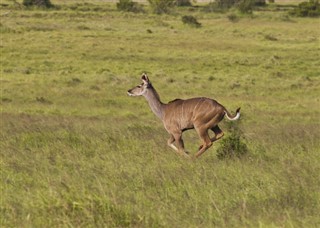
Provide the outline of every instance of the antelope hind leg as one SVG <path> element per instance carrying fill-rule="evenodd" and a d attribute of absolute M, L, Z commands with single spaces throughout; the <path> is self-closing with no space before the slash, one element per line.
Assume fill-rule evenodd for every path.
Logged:
<path fill-rule="evenodd" d="M 203 145 L 201 145 L 198 151 L 195 156 L 197 158 L 201 155 L 208 149 L 212 146 L 212 143 L 208 133 L 208 130 L 206 129 L 204 130 L 199 130 L 199 131 L 197 130 L 198 133 L 203 142 Z"/>
<path fill-rule="evenodd" d="M 215 133 L 215 136 L 210 139 L 211 142 L 217 141 L 218 140 L 224 136 L 224 134 L 222 130 L 220 129 L 218 125 L 217 125 L 214 127 L 210 129 Z M 203 146 L 202 144 L 199 148 L 200 151 Z"/>
<path fill-rule="evenodd" d="M 222 130 L 220 129 L 218 125 L 217 125 L 212 128 L 211 129 L 215 134 L 215 135 L 212 139 L 211 137 L 211 142 L 213 142 L 217 140 L 218 140 L 224 136 L 224 134 Z"/>

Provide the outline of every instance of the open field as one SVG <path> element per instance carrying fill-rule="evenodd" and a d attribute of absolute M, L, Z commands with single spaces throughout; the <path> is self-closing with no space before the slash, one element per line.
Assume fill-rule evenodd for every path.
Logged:
<path fill-rule="evenodd" d="M 13 7 L 1 7 L 1 57 L 0 99 L 1 115 L 0 165 L 1 173 L 0 227 L 257 227 L 320 227 L 320 193 L 320 122 L 320 40 L 319 19 L 288 17 L 285 11 L 268 10 L 256 12 L 250 16 L 238 15 L 238 22 L 229 21 L 228 14 L 203 13 L 200 8 L 184 8 L 175 10 L 171 15 L 136 14 L 117 12 L 115 5 L 97 2 L 93 4 L 67 4 L 60 0 L 61 8 L 49 10 L 26 10 Z M 168 136 L 160 121 L 153 115 L 144 99 L 128 97 L 126 91 L 139 83 L 141 72 L 147 72 L 164 102 L 179 98 L 204 96 L 216 99 L 233 112 L 241 105 L 242 111 L 240 126 L 250 153 L 240 159 L 218 160 L 216 151 L 221 142 L 217 142 L 198 160 L 190 161 L 177 156 L 166 144 Z M 184 136 L 187 149 L 194 154 L 200 143 L 195 131 L 189 131 Z M 186 14 L 195 16 L 203 26 L 197 29 L 183 24 L 180 17 Z M 224 120 L 221 125 L 228 137 L 228 121 Z"/>

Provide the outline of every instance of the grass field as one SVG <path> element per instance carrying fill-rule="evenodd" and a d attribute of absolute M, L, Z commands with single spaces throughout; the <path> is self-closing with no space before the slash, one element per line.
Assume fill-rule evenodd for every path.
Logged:
<path fill-rule="evenodd" d="M 257 227 L 320 227 L 320 193 L 320 122 L 320 67 L 320 19 L 289 18 L 286 11 L 268 10 L 256 11 L 250 16 L 237 15 L 238 22 L 229 21 L 228 14 L 205 13 L 199 8 L 176 9 L 171 15 L 138 14 L 117 12 L 115 5 L 94 1 L 78 4 L 61 1 L 52 1 L 62 7 L 50 10 L 37 9 L 27 10 L 11 6 L 1 6 L 1 77 L 0 81 L 1 133 L 1 182 L 0 227 Z M 217 142 L 199 159 L 192 161 L 177 156 L 166 144 L 168 136 L 160 121 L 153 115 L 144 99 L 128 97 L 125 91 L 140 83 L 141 72 L 147 73 L 164 102 L 179 98 L 204 96 L 216 99 L 233 112 L 241 105 L 242 111 L 240 126 L 250 153 L 240 159 L 218 159 L 215 153 L 221 142 Z M 194 154 L 200 143 L 195 131 L 185 132 L 184 137 L 187 149 Z M 201 29 L 182 24 L 181 15 L 194 15 L 201 24 Z M 224 120 L 221 125 L 228 137 L 228 121 Z"/>

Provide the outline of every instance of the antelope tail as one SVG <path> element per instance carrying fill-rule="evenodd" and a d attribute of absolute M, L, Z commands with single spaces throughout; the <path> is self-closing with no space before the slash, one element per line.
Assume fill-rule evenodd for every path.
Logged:
<path fill-rule="evenodd" d="M 234 115 L 232 115 L 225 109 L 224 113 L 225 111 L 225 116 L 226 116 L 228 120 L 233 121 L 238 120 L 240 117 L 240 107 L 236 110 L 236 114 Z"/>

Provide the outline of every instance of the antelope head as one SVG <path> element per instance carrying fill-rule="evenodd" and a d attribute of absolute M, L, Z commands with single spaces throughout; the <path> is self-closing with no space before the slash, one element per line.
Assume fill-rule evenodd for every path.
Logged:
<path fill-rule="evenodd" d="M 150 89 L 151 83 L 148 78 L 148 77 L 144 72 L 142 75 L 141 81 L 142 79 L 142 83 L 131 89 L 127 92 L 129 96 L 141 96 L 145 94 L 147 91 L 149 87 Z"/>

